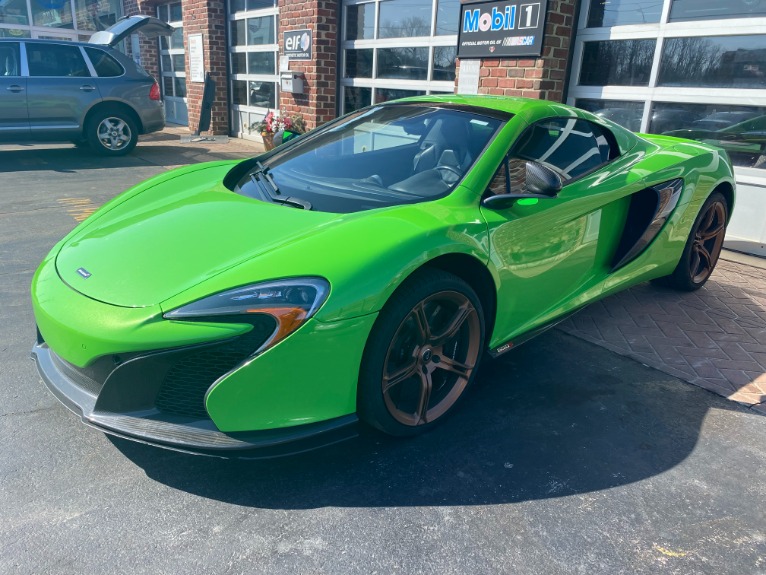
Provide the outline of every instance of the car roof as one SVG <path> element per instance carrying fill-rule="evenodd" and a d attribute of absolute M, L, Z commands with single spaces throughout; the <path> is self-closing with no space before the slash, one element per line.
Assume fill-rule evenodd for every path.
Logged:
<path fill-rule="evenodd" d="M 527 98 L 484 95 L 453 95 L 448 94 L 442 95 L 417 96 L 396 101 L 401 102 L 409 101 L 416 102 L 447 103 L 482 108 L 504 112 L 516 115 L 530 108 L 553 103 L 546 101 Z"/>
<path fill-rule="evenodd" d="M 53 39 L 31 38 L 25 37 L 21 38 L 9 38 L 0 38 L 0 43 L 17 42 L 24 41 L 24 42 L 47 43 L 59 44 L 74 45 L 85 45 L 85 42 L 78 41 L 74 41 L 62 38 L 63 39 Z"/>

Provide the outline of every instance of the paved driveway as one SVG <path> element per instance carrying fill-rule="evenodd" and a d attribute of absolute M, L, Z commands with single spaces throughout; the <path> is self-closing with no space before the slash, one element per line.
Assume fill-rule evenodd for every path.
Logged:
<path fill-rule="evenodd" d="M 178 145 L 172 136 L 153 152 L 139 145 L 138 154 L 121 160 L 96 159 L 69 148 L 0 148 L 0 477 L 0 573 L 179 573 L 389 573 L 532 574 L 701 573 L 766 574 L 766 553 L 766 418 L 733 402 L 561 331 L 552 331 L 485 367 L 463 410 L 431 434 L 409 441 L 391 441 L 369 433 L 354 441 L 300 457 L 259 463 L 192 457 L 113 439 L 84 426 L 46 391 L 28 357 L 35 331 L 27 293 L 34 268 L 50 247 L 90 210 L 130 185 L 177 163 L 249 152 L 211 144 Z"/>

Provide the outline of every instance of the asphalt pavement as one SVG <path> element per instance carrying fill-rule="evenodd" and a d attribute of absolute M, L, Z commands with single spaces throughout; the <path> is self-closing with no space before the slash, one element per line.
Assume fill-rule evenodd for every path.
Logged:
<path fill-rule="evenodd" d="M 124 189 L 171 166 L 208 159 L 245 156 L 257 149 L 241 142 L 180 144 L 170 131 L 123 159 L 99 159 L 70 146 L 0 146 L 0 493 L 0 573 L 17 574 L 221 574 L 228 573 L 373 574 L 653 574 L 657 573 L 766 574 L 766 416 L 564 331 L 553 330 L 482 368 L 477 384 L 460 411 L 433 432 L 411 440 L 390 440 L 370 432 L 351 442 L 295 457 L 264 462 L 234 461 L 184 455 L 112 438 L 85 426 L 44 388 L 28 355 L 35 336 L 28 289 L 34 269 L 54 243 L 96 207 Z"/>

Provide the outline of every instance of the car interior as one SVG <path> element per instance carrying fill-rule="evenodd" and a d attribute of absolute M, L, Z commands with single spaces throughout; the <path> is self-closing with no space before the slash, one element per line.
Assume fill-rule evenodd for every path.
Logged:
<path fill-rule="evenodd" d="M 359 144 L 337 140 L 316 147 L 313 154 L 304 154 L 299 170 L 307 176 L 322 178 L 318 182 L 331 186 L 362 188 L 384 188 L 390 191 L 422 197 L 433 197 L 448 191 L 463 177 L 488 140 L 483 137 L 476 137 L 470 115 L 458 113 L 442 114 L 422 120 L 417 128 L 414 124 L 405 125 L 404 130 L 411 138 L 400 138 L 399 145 L 388 145 L 375 149 L 355 149 Z"/>
<path fill-rule="evenodd" d="M 17 50 L 16 46 L 0 46 L 0 62 L 2 66 L 0 70 L 3 76 L 19 76 L 20 74 Z"/>
<path fill-rule="evenodd" d="M 354 117 L 346 118 L 337 126 L 296 140 L 260 164 L 256 162 L 246 164 L 243 170 L 237 169 L 229 188 L 249 196 L 268 200 L 275 195 L 303 200 L 318 211 L 347 212 L 435 199 L 449 193 L 465 175 L 501 125 L 500 119 L 455 109 L 402 104 L 380 107 L 362 111 Z M 263 185 L 260 177 L 266 173 L 268 185 Z"/>

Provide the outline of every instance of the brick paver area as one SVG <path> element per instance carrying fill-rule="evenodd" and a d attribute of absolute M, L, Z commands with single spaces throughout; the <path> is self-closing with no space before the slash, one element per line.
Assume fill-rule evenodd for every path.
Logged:
<path fill-rule="evenodd" d="M 750 406 L 766 414 L 766 270 L 744 264 L 721 260 L 706 286 L 694 293 L 682 293 L 645 283 L 590 305 L 558 327 L 564 331 L 731 399 Z"/>

